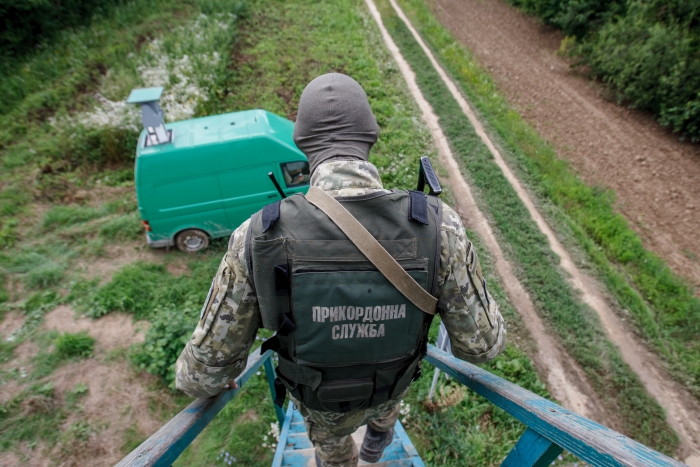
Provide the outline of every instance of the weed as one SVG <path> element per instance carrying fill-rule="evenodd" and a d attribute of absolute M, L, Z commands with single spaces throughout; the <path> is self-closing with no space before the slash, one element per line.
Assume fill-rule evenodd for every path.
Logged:
<path fill-rule="evenodd" d="M 0 340 L 0 363 L 4 363 L 12 359 L 14 355 L 14 349 L 16 346 L 14 343 L 6 341 L 5 339 Z"/>
<path fill-rule="evenodd" d="M 84 331 L 74 334 L 68 333 L 64 333 L 56 339 L 55 346 L 55 352 L 58 357 L 62 359 L 77 357 L 81 358 L 92 357 L 95 339 L 89 335 Z"/>
<path fill-rule="evenodd" d="M 179 307 L 165 307 L 157 309 L 151 319 L 151 325 L 146 333 L 145 342 L 134 351 L 131 357 L 136 366 L 162 378 L 171 390 L 175 390 L 175 381 L 174 364 L 191 335 L 196 325 L 199 314 L 199 303 L 187 302 Z"/>
<path fill-rule="evenodd" d="M 80 382 L 71 390 L 66 392 L 64 397 L 66 402 L 67 407 L 72 408 L 76 407 L 78 401 L 88 395 L 89 391 L 88 385 L 84 383 Z"/>
<path fill-rule="evenodd" d="M 16 218 L 9 218 L 4 221 L 0 226 L 0 250 L 13 246 L 18 239 L 18 234 L 17 229 L 19 222 Z"/>
<path fill-rule="evenodd" d="M 60 427 L 65 417 L 65 412 L 59 407 L 54 398 L 54 386 L 50 383 L 40 383 L 34 385 L 13 397 L 0 406 L 0 451 L 5 451 L 11 449 L 19 442 L 34 443 L 40 440 L 49 443 L 55 442 L 60 436 L 61 432 Z"/>

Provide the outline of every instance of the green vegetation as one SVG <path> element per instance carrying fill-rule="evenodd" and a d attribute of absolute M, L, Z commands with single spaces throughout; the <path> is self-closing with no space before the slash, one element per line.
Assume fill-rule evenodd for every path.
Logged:
<path fill-rule="evenodd" d="M 58 407 L 52 383 L 37 383 L 12 398 L 0 406 L 0 450 L 8 450 L 17 443 L 22 442 L 28 443 L 30 448 L 36 446 L 38 441 L 53 443 L 61 436 L 61 425 L 67 414 Z"/>
<path fill-rule="evenodd" d="M 124 311 L 133 313 L 136 319 L 154 318 L 158 309 L 165 307 L 173 307 L 172 313 L 180 313 L 177 308 L 203 302 L 219 263 L 221 250 L 219 241 L 219 248 L 199 257 L 199 261 L 192 261 L 189 265 L 192 273 L 176 277 L 169 273 L 164 265 L 142 262 L 136 262 L 126 266 L 117 272 L 110 282 L 100 287 L 95 287 L 95 282 L 80 282 L 75 284 L 74 298 L 81 297 L 78 305 L 92 317 L 97 318 L 111 311 Z"/>
<path fill-rule="evenodd" d="M 18 2 L 7 0 L 1 0 L 0 5 L 0 15 L 3 19 L 3 28 L 0 34 L 0 57 L 9 58 L 13 55 L 25 53 L 40 45 L 45 47 L 47 41 L 64 29 L 82 25 L 89 22 L 92 17 L 102 14 L 110 10 L 117 0 L 71 0 L 54 3 L 46 1 Z"/>
<path fill-rule="evenodd" d="M 183 305 L 176 308 L 172 306 L 157 309 L 150 320 L 151 326 L 147 332 L 144 344 L 136 349 L 132 355 L 132 360 L 136 366 L 162 378 L 164 382 L 171 390 L 175 390 L 175 378 L 174 365 L 185 345 L 189 340 L 198 320 L 201 303 L 189 301 Z"/>
<path fill-rule="evenodd" d="M 518 265 L 516 272 L 533 299 L 537 308 L 559 335 L 560 340 L 589 376 L 594 387 L 608 407 L 619 412 L 626 433 L 643 443 L 665 452 L 672 452 L 678 441 L 674 432 L 667 424 L 663 410 L 654 399 L 647 394 L 637 376 L 625 365 L 615 347 L 607 340 L 595 313 L 580 302 L 559 267 L 559 259 L 549 248 L 546 238 L 541 233 L 511 186 L 438 75 L 406 27 L 387 3 L 381 2 L 383 19 L 387 28 L 416 74 L 418 85 L 440 119 L 440 123 L 460 164 L 465 175 L 476 189 L 493 219 L 505 251 Z"/>
<path fill-rule="evenodd" d="M 667 363 L 674 377 L 700 399 L 700 344 L 695 337 L 700 329 L 700 302 L 686 283 L 672 273 L 662 260 L 644 248 L 640 239 L 621 215 L 614 211 L 614 193 L 585 185 L 574 173 L 567 163 L 557 158 L 555 151 L 536 134 L 506 102 L 487 73 L 480 69 L 471 56 L 438 22 L 422 2 L 411 0 L 402 3 L 407 13 L 440 62 L 453 77 L 499 139 L 503 154 L 517 171 L 519 177 L 543 203 L 554 203 L 552 211 L 558 223 L 567 226 L 575 240 L 584 250 L 623 309 L 628 311 L 642 335 L 651 343 Z"/>
<path fill-rule="evenodd" d="M 650 110 L 657 115 L 661 124 L 688 135 L 692 141 L 700 141 L 700 17 L 700 5 L 696 2 L 685 0 L 664 1 L 660 0 L 614 0 L 610 1 L 594 0 L 510 0 L 511 3 L 561 29 L 569 38 L 566 42 L 573 53 L 580 56 L 580 64 L 590 65 L 592 75 L 615 88 L 619 102 L 637 108 Z"/>
<path fill-rule="evenodd" d="M 75 334 L 65 333 L 59 336 L 55 342 L 55 353 L 60 358 L 66 359 L 76 357 L 80 357 L 84 358 L 92 356 L 95 339 L 87 334 L 87 332 L 83 331 Z"/>
<path fill-rule="evenodd" d="M 133 150 L 138 129 L 138 111 L 120 104 L 133 86 L 166 84 L 163 106 L 169 120 L 260 107 L 294 119 L 299 96 L 310 79 L 328 71 L 348 73 L 364 86 L 382 131 L 371 156 L 388 188 L 414 188 L 419 155 L 433 155 L 431 140 L 400 75 L 361 0 L 343 0 L 331 3 L 311 0 L 274 1 L 192 0 L 174 2 L 133 0 L 113 8 L 86 27 L 59 32 L 51 44 L 30 53 L 0 80 L 3 109 L 0 119 L 0 279 L 0 310 L 16 310 L 27 315 L 25 323 L 0 349 L 0 359 L 11 359 L 16 345 L 31 335 L 41 347 L 27 376 L 19 368 L 0 373 L 0 383 L 12 379 L 24 384 L 22 391 L 0 408 L 0 450 L 11 449 L 18 441 L 57 443 L 84 442 L 96 428 L 82 419 L 59 434 L 67 415 L 77 411 L 88 387 L 80 384 L 58 401 L 48 377 L 59 364 L 91 355 L 94 342 L 85 334 L 36 333 L 45 313 L 65 302 L 97 319 L 112 311 L 124 311 L 151 322 L 144 342 L 127 353 L 134 365 L 162 379 L 153 392 L 174 384 L 173 364 L 195 326 L 202 303 L 225 248 L 225 242 L 216 242 L 204 253 L 190 258 L 175 252 L 122 266 L 107 283 L 84 267 L 114 246 L 128 250 L 143 233 L 133 195 Z M 429 465 L 462 465 L 464 458 L 474 463 L 493 464 L 502 458 L 524 429 L 516 420 L 452 383 L 444 384 L 434 403 L 422 407 L 431 379 L 423 377 L 405 402 L 414 407 L 405 423 Z M 253 378 L 185 453 L 176 465 L 209 465 L 221 463 L 223 453 L 232 453 L 239 465 L 269 465 L 273 451 L 270 425 L 275 420 L 265 376 Z M 505 354 L 487 368 L 537 393 L 547 395 L 526 354 L 511 343 Z M 497 280 L 489 275 L 489 285 L 509 323 L 509 336 L 526 341 L 518 316 L 505 299 Z M 536 236 L 525 245 L 535 245 L 548 262 L 533 280 L 562 279 L 541 247 L 541 238 Z M 126 454 L 148 436 L 133 425 L 123 433 L 122 451 Z M 622 401 L 635 398 L 636 380 L 623 366 L 609 371 L 631 379 Z M 543 302 L 569 305 L 575 298 L 555 290 L 543 295 Z M 184 274 L 174 275 L 167 266 L 171 258 L 186 266 Z M 654 417 L 648 429 L 657 431 L 658 439 L 669 439 Z M 168 418 L 177 407 L 154 411 L 154 417 Z M 590 347 L 610 353 L 610 348 L 596 341 Z M 618 363 L 613 357 L 603 362 L 604 371 Z M 482 254 L 482 263 L 490 271 L 488 255 Z M 645 408 L 656 416 L 656 405 Z"/>

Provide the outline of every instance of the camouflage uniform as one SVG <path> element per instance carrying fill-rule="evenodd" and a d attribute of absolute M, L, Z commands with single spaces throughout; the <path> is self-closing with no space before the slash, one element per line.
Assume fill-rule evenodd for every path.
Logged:
<path fill-rule="evenodd" d="M 209 397 L 217 394 L 244 370 L 247 357 L 261 323 L 261 317 L 256 298 L 251 285 L 245 259 L 245 239 L 249 224 L 247 220 L 231 236 L 229 248 L 222 261 L 203 309 L 197 328 L 177 361 L 177 387 L 192 397 Z M 441 253 L 438 282 L 438 311 L 450 336 L 453 354 L 460 359 L 473 363 L 484 363 L 496 357 L 505 347 L 506 331 L 503 319 L 494 300 L 487 292 L 480 265 L 474 247 L 467 238 L 459 216 L 450 207 L 444 205 L 441 229 Z M 357 450 L 349 435 L 358 427 L 374 419 L 373 427 L 379 431 L 385 431 L 394 424 L 398 416 L 397 399 L 368 410 L 341 414 L 310 410 L 297 404 L 305 418 L 309 435 L 326 466 L 357 466 Z M 358 196 L 384 190 L 377 170 L 370 162 L 355 160 L 335 160 L 321 164 L 313 173 L 310 183 L 335 196 Z"/>

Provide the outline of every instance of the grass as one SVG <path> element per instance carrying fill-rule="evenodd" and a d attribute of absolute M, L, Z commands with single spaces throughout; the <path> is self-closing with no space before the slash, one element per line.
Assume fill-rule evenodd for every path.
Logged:
<path fill-rule="evenodd" d="M 683 279 L 673 274 L 665 263 L 653 253 L 645 249 L 640 238 L 630 227 L 628 221 L 614 210 L 614 195 L 611 191 L 585 185 L 565 161 L 558 158 L 555 151 L 508 105 L 489 76 L 472 58 L 470 52 L 460 45 L 448 31 L 442 27 L 422 0 L 401 0 L 402 6 L 437 58 L 460 86 L 471 102 L 483 116 L 505 149 L 504 155 L 517 170 L 519 178 L 529 186 L 536 195 L 549 201 L 560 209 L 559 215 L 597 269 L 608 288 L 619 302 L 620 306 L 631 314 L 639 331 L 654 347 L 668 364 L 673 376 L 700 399 L 700 344 L 695 337 L 700 329 L 700 303 L 693 290 Z"/>
<path fill-rule="evenodd" d="M 119 269 L 106 284 L 73 270 L 78 259 L 87 260 L 102 253 L 106 244 L 124 244 L 142 234 L 132 195 L 98 205 L 69 203 L 79 189 L 95 193 L 104 188 L 130 187 L 133 171 L 129 167 L 136 133 L 117 118 L 112 126 L 92 127 L 84 119 L 98 117 L 90 96 L 96 91 L 114 101 L 122 100 L 133 86 L 147 84 L 138 67 L 156 68 L 158 56 L 171 61 L 192 49 L 205 55 L 217 50 L 221 60 L 195 63 L 187 74 L 173 65 L 167 72 L 199 82 L 207 92 L 186 110 L 198 116 L 260 107 L 293 118 L 303 86 L 316 76 L 333 70 L 347 73 L 363 84 L 382 131 L 371 156 L 388 188 L 414 188 L 419 155 L 435 155 L 429 134 L 420 119 L 419 112 L 361 0 L 340 0 L 336 2 L 250 0 L 247 14 L 237 1 L 217 0 L 158 3 L 144 12 L 142 0 L 117 8 L 116 16 L 58 39 L 52 51 L 40 51 L 26 63 L 30 78 L 25 94 L 14 100 L 1 117 L 16 130 L 0 133 L 3 169 L 0 178 L 1 195 L 19 202 L 0 204 L 0 272 L 7 284 L 21 283 L 29 298 L 23 301 L 9 284 L 8 305 L 30 316 L 16 342 L 34 333 L 44 313 L 64 301 L 97 317 L 113 311 L 125 311 L 152 322 L 144 343 L 128 353 L 134 364 L 160 377 L 165 386 L 173 384 L 173 363 L 195 326 L 200 307 L 225 247 L 225 242 L 215 242 L 206 253 L 185 259 L 190 271 L 176 277 L 162 264 L 138 262 Z M 407 402 L 414 407 L 407 424 L 422 454 L 440 453 L 429 460 L 428 465 L 456 465 L 455 455 L 481 463 L 493 463 L 502 458 L 524 428 L 513 419 L 476 396 L 461 397 L 449 383 L 439 397 L 440 410 L 430 413 L 420 409 L 430 378 L 421 379 Z M 266 380 L 254 377 L 177 462 L 182 465 L 223 464 L 222 450 L 235 456 L 238 464 L 269 465 L 273 450 L 262 445 L 274 417 Z M 538 393 L 546 393 L 525 353 L 512 343 L 504 355 L 488 368 Z M 214 24 L 199 22 L 197 27 L 211 26 L 202 43 L 177 28 L 195 23 L 198 14 L 217 15 L 225 7 L 246 17 L 224 33 Z M 57 333 L 48 337 L 31 379 L 49 373 L 51 358 L 58 358 Z M 18 398 L 0 420 L 0 445 L 5 446 L 2 436 L 19 420 L 22 399 Z M 489 288 L 499 298 L 511 331 L 519 328 L 518 317 L 495 282 Z M 47 413 L 46 426 L 55 428 L 82 396 L 78 387 L 70 405 Z M 134 427 L 124 434 L 123 452 L 133 449 L 146 435 Z M 91 433 L 89 424 L 73 424 L 67 435 L 81 440 Z M 67 339 L 69 352 L 88 352 L 89 343 L 74 336 Z M 52 206 L 42 215 L 32 219 L 33 199 Z M 87 45 L 67 57 L 77 41 Z M 46 265 L 48 271 L 31 278 L 32 272 Z M 10 358 L 14 343 L 0 350 Z M 29 172 L 39 174 L 27 189 Z M 472 427 L 455 433 L 454 425 Z M 66 126 L 49 123 L 48 116 Z M 61 277 L 51 271 L 63 268 Z M 54 65 L 44 67 L 42 60 Z"/>
<path fill-rule="evenodd" d="M 55 340 L 55 352 L 58 357 L 63 359 L 67 359 L 75 357 L 86 358 L 92 356 L 95 342 L 95 339 L 83 331 L 78 333 L 63 333 Z"/>
<path fill-rule="evenodd" d="M 493 219 L 505 251 L 518 266 L 516 272 L 533 299 L 537 308 L 558 335 L 559 339 L 586 372 L 599 396 L 612 411 L 619 413 L 625 433 L 643 443 L 663 452 L 672 453 L 678 442 L 676 435 L 666 422 L 664 411 L 653 398 L 647 394 L 639 379 L 625 363 L 613 345 L 608 341 L 595 313 L 582 303 L 559 268 L 559 258 L 550 250 L 546 239 L 539 230 L 515 192 L 498 167 L 427 58 L 406 27 L 395 14 L 387 2 L 381 2 L 383 19 L 387 28 L 416 74 L 418 85 L 440 119 L 440 124 L 465 175 L 476 189 Z"/>
<path fill-rule="evenodd" d="M 10 450 L 19 443 L 28 443 L 31 449 L 40 441 L 49 446 L 64 439 L 61 428 L 69 410 L 74 409 L 79 399 L 87 393 L 87 386 L 81 383 L 64 395 L 65 401 L 55 394 L 54 384 L 46 378 L 59 366 L 71 360 L 91 357 L 95 340 L 84 332 L 59 334 L 55 330 L 34 336 L 40 350 L 32 362 L 32 371 L 29 375 L 18 372 L 13 375 L 14 379 L 20 378 L 32 384 L 0 405 L 0 451 Z M 2 375 L 4 384 L 8 375 Z"/>
<path fill-rule="evenodd" d="M 65 410 L 57 406 L 53 385 L 49 383 L 37 383 L 12 398 L 0 406 L 0 451 L 5 451 L 10 449 L 18 443 L 28 443 L 30 447 L 35 446 L 39 440 L 49 444 L 56 442 L 61 436 L 61 425 L 66 416 Z"/>
<path fill-rule="evenodd" d="M 179 307 L 192 302 L 201 303 L 205 297 L 220 260 L 222 242 L 218 242 L 214 249 L 190 262 L 190 273 L 175 278 L 164 265 L 140 261 L 127 265 L 115 273 L 110 282 L 98 287 L 94 281 L 84 281 L 75 283 L 69 299 L 74 299 L 77 306 L 95 319 L 111 311 L 121 311 L 133 313 L 136 319 L 155 318 L 156 311 L 164 307 Z M 171 310 L 173 314 L 178 310 Z"/>
<path fill-rule="evenodd" d="M 384 48 L 378 33 L 360 1 L 346 0 L 332 5 L 309 1 L 292 1 L 288 2 L 258 1 L 252 4 L 250 17 L 241 27 L 241 42 L 232 55 L 233 68 L 225 84 L 227 92 L 221 101 L 208 103 L 214 113 L 246 108 L 263 108 L 294 117 L 299 94 L 311 78 L 328 71 L 339 71 L 350 74 L 365 87 L 381 128 L 379 142 L 372 151 L 371 160 L 379 167 L 386 187 L 413 188 L 416 182 L 416 163 L 419 155 L 434 154 L 427 131 L 420 122 L 419 113 L 401 77 Z M 487 463 L 494 459 L 501 459 L 524 429 L 518 422 L 481 399 L 472 399 L 432 414 L 414 408 L 415 423 L 409 423 L 409 429 L 424 455 L 444 447 L 448 457 L 434 457 L 427 465 L 456 465 L 453 456 L 468 453 L 469 458 Z M 273 450 L 262 448 L 263 438 L 274 417 L 264 376 L 251 380 L 244 389 L 183 454 L 176 465 L 215 465 L 222 462 L 221 453 L 229 453 L 245 465 L 269 465 Z M 507 353 L 493 369 L 512 380 L 545 395 L 544 385 L 538 378 L 527 356 L 514 345 L 509 345 Z M 153 338 L 147 338 L 147 344 L 152 346 L 151 352 L 166 352 L 166 342 L 177 341 L 177 332 L 187 339 L 193 327 L 197 310 L 193 308 L 190 326 L 185 325 L 178 331 L 179 324 L 157 320 Z M 408 402 L 419 408 L 427 392 L 428 378 L 422 378 Z M 471 424 L 482 418 L 491 420 L 479 430 L 473 429 L 455 434 L 455 423 Z M 509 322 L 518 318 L 511 306 L 504 304 Z M 489 287 L 503 301 L 501 289 L 497 285 Z M 430 423 L 433 430 L 419 428 Z"/>

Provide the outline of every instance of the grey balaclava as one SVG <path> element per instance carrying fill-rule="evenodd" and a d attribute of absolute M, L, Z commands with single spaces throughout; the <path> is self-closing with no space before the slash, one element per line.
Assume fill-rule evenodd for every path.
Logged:
<path fill-rule="evenodd" d="M 362 87 L 351 77 L 338 73 L 329 73 L 316 78 L 307 85 L 300 98 L 297 118 L 293 138 L 297 146 L 308 157 L 311 173 L 322 163 L 332 158 L 367 160 L 371 147 L 376 143 L 379 131 L 375 116 L 372 112 L 366 95 Z"/>

